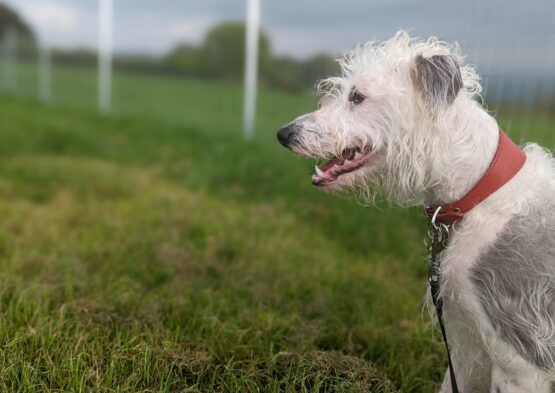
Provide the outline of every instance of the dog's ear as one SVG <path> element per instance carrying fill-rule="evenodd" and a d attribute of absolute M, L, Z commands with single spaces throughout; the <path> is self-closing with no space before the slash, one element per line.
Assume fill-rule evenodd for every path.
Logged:
<path fill-rule="evenodd" d="M 421 93 L 425 101 L 429 104 L 432 109 L 438 109 L 445 108 L 452 104 L 463 86 L 460 68 L 456 59 L 450 55 L 434 55 L 430 57 L 425 57 L 421 54 L 416 56 L 414 63 L 412 77 L 416 87 Z"/>

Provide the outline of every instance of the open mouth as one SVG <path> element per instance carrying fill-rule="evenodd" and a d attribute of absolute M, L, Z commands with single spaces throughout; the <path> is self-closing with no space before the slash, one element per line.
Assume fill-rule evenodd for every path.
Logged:
<path fill-rule="evenodd" d="M 318 166 L 315 166 L 315 173 L 312 178 L 312 184 L 316 186 L 323 186 L 337 180 L 341 175 L 352 172 L 364 166 L 370 159 L 370 157 L 373 149 L 369 148 L 362 149 L 358 147 L 351 147 L 343 150 L 340 155 L 332 158 L 322 165 Z"/>

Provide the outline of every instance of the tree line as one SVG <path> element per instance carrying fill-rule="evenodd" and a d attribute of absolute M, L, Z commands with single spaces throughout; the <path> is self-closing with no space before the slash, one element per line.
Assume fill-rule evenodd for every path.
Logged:
<path fill-rule="evenodd" d="M 131 55 L 115 54 L 114 59 L 114 69 L 129 72 L 144 72 L 166 74 L 172 74 L 187 77 L 222 80 L 239 81 L 243 79 L 245 43 L 245 23 L 229 21 L 218 24 L 209 29 L 199 45 L 183 43 L 178 44 L 166 55 L 159 57 L 144 55 Z M 263 29 L 260 33 L 259 50 L 259 80 L 262 85 L 292 91 L 299 91 L 314 85 L 315 81 L 338 72 L 339 68 L 331 55 L 319 54 L 304 60 L 300 60 L 285 56 L 274 56 L 269 35 Z M 5 5 L 0 4 L 0 40 L 11 27 L 18 32 L 18 59 L 32 61 L 37 57 L 37 45 L 35 35 L 32 29 L 16 12 Z M 97 59 L 96 51 L 89 48 L 77 49 L 57 49 L 52 50 L 52 57 L 55 64 L 96 67 Z"/>
<path fill-rule="evenodd" d="M 194 45 L 186 43 L 177 44 L 167 55 L 160 57 L 155 57 L 144 55 L 115 55 L 114 60 L 114 68 L 125 71 L 136 71 L 179 75 L 196 78 L 238 81 L 242 80 L 244 69 L 245 35 L 245 25 L 241 22 L 223 22 L 212 27 L 206 34 L 200 45 Z M 278 57 L 273 54 L 270 40 L 266 32 L 261 31 L 259 45 L 259 79 L 262 84 L 271 87 L 292 91 L 298 91 L 313 86 L 315 81 L 327 76 L 337 74 L 339 68 L 337 63 L 332 56 L 325 54 L 317 54 L 305 60 L 300 60 L 284 56 Z M 96 52 L 84 49 L 82 50 L 54 50 L 54 60 L 62 64 L 87 65 L 96 62 Z"/>

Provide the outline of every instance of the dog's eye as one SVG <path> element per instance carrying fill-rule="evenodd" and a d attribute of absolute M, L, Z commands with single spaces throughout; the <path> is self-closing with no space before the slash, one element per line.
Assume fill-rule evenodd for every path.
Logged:
<path fill-rule="evenodd" d="M 363 94 L 358 91 L 354 90 L 353 89 L 350 93 L 348 98 L 350 102 L 353 102 L 354 104 L 358 104 L 362 103 L 365 99 L 366 98 Z"/>

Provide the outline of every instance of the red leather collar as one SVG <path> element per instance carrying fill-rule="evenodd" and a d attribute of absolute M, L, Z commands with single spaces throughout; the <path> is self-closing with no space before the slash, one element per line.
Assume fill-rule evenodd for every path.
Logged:
<path fill-rule="evenodd" d="M 462 198 L 458 201 L 441 206 L 441 209 L 438 211 L 439 206 L 425 206 L 425 212 L 428 219 L 432 220 L 435 214 L 435 223 L 442 223 L 446 225 L 451 225 L 463 218 L 465 214 L 488 197 L 499 189 L 518 173 L 526 161 L 526 154 L 500 129 L 498 148 L 488 170 L 476 185 Z"/>

